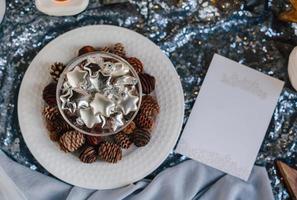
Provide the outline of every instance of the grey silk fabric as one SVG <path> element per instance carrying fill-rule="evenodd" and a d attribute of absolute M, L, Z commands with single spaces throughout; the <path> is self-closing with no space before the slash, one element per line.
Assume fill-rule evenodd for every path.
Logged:
<path fill-rule="evenodd" d="M 133 184 L 120 188 L 109 190 L 91 190 L 73 186 L 25 167 L 13 161 L 0 150 L 0 200 L 19 200 L 17 199 L 40 200 L 99 200 L 156 200 L 160 199 L 165 200 L 188 200 L 192 199 L 211 200 L 272 200 L 273 196 L 270 183 L 265 168 L 256 166 L 254 167 L 248 182 L 241 181 L 240 179 L 225 174 L 217 170 L 192 160 L 188 160 L 173 167 L 165 170 L 159 174 L 151 181 L 143 180 Z"/>

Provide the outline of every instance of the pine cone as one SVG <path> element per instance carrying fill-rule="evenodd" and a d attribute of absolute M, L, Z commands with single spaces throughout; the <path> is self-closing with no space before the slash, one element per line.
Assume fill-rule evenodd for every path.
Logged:
<path fill-rule="evenodd" d="M 91 131 L 90 132 L 94 134 L 99 135 L 103 132 L 102 125 L 99 124 L 95 124 L 91 129 Z"/>
<path fill-rule="evenodd" d="M 55 132 L 59 134 L 66 132 L 70 130 L 73 130 L 73 128 L 64 120 L 59 111 L 58 108 L 54 107 L 46 106 L 44 109 L 43 114 L 46 120 L 46 125 L 47 129 L 51 132 Z"/>
<path fill-rule="evenodd" d="M 44 88 L 43 93 L 43 99 L 48 105 L 52 106 L 56 106 L 57 104 L 56 96 L 56 92 L 57 84 L 55 83 L 51 83 L 49 84 Z"/>
<path fill-rule="evenodd" d="M 142 102 L 157 103 L 157 100 L 155 99 L 156 98 L 150 95 L 145 95 L 143 96 L 142 97 Z"/>
<path fill-rule="evenodd" d="M 132 139 L 134 144 L 138 147 L 142 147 L 146 145 L 147 145 L 150 140 L 151 136 L 149 131 L 144 129 L 137 129 L 137 131 L 136 129 L 132 135 Z"/>
<path fill-rule="evenodd" d="M 124 149 L 128 149 L 131 145 L 132 143 L 129 139 L 129 137 L 125 134 L 121 132 L 115 135 L 115 141 L 120 147 Z"/>
<path fill-rule="evenodd" d="M 117 55 L 121 57 L 125 57 L 126 53 L 125 52 L 124 47 L 122 43 L 116 43 L 113 48 L 112 51 L 112 53 Z"/>
<path fill-rule="evenodd" d="M 135 118 L 135 120 L 134 120 L 138 128 L 148 129 L 151 130 L 153 128 L 154 124 L 154 120 L 150 117 L 145 115 L 140 112 L 139 112 Z"/>
<path fill-rule="evenodd" d="M 50 133 L 55 132 L 55 127 L 54 127 L 52 122 L 48 120 L 46 120 L 46 127 L 47 129 Z"/>
<path fill-rule="evenodd" d="M 96 51 L 96 49 L 94 47 L 90 46 L 83 46 L 80 50 L 79 48 L 78 55 L 79 56 L 80 56 L 84 54 Z"/>
<path fill-rule="evenodd" d="M 86 139 L 88 143 L 89 144 L 93 146 L 96 146 L 105 141 L 104 140 L 102 137 L 98 136 L 92 136 L 88 135 L 87 137 L 86 135 Z"/>
<path fill-rule="evenodd" d="M 120 160 L 121 160 L 122 156 L 122 152 L 120 147 L 116 144 L 115 144 L 108 142 L 103 142 L 99 147 L 98 152 L 99 156 L 101 159 L 111 163 L 115 163 Z"/>
<path fill-rule="evenodd" d="M 127 62 L 134 68 L 137 73 L 142 73 L 144 68 L 143 65 L 143 64 L 138 58 L 134 57 L 128 57 L 130 58 L 126 58 Z"/>
<path fill-rule="evenodd" d="M 106 47 L 98 48 L 98 51 L 107 52 L 107 53 L 111 51 L 111 49 L 109 47 L 105 46 Z"/>
<path fill-rule="evenodd" d="M 124 133 L 128 135 L 129 134 L 133 133 L 134 129 L 135 131 L 136 126 L 134 122 L 133 121 L 129 123 L 122 131 Z"/>
<path fill-rule="evenodd" d="M 60 135 L 59 134 L 55 132 L 51 132 L 49 135 L 49 136 L 51 140 L 51 141 L 55 142 L 59 141 L 60 137 Z"/>
<path fill-rule="evenodd" d="M 53 121 L 47 120 L 46 121 L 46 126 L 48 130 L 52 133 L 62 134 L 68 131 L 73 130 L 75 130 L 61 117 L 58 118 Z"/>
<path fill-rule="evenodd" d="M 62 135 L 60 139 L 60 143 L 62 147 L 61 147 L 64 151 L 68 152 L 72 152 L 76 150 L 80 147 L 85 143 L 85 138 L 83 134 L 77 131 L 68 131 Z"/>
<path fill-rule="evenodd" d="M 52 121 L 59 117 L 60 115 L 59 111 L 57 107 L 45 106 L 43 112 L 43 114 L 46 120 L 51 121 Z"/>
<path fill-rule="evenodd" d="M 144 115 L 152 117 L 156 117 L 157 113 L 158 115 L 160 111 L 160 108 L 156 99 L 153 97 L 149 95 L 146 95 L 142 97 L 142 100 L 139 113 L 140 112 Z"/>
<path fill-rule="evenodd" d="M 150 94 L 153 90 L 154 92 L 155 86 L 155 78 L 152 76 L 148 74 L 144 73 L 139 73 L 139 76 L 142 87 L 142 92 L 145 94 Z"/>
<path fill-rule="evenodd" d="M 58 80 L 60 76 L 64 70 L 66 66 L 63 63 L 57 62 L 55 63 L 51 66 L 50 73 L 52 77 L 55 81 L 59 81 Z"/>
<path fill-rule="evenodd" d="M 63 144 L 59 143 L 60 149 L 66 153 L 70 152 L 65 148 Z"/>
<path fill-rule="evenodd" d="M 87 147 L 81 152 L 81 153 L 79 157 L 82 162 L 87 163 L 91 163 L 95 162 L 97 158 L 97 154 L 95 148 L 91 146 Z"/>

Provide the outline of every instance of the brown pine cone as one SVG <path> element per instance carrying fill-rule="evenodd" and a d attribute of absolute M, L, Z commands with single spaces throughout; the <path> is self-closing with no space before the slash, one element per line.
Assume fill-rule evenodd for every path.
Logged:
<path fill-rule="evenodd" d="M 59 134 L 63 133 L 70 130 L 73 130 L 73 128 L 64 120 L 57 107 L 55 107 L 45 106 L 43 113 L 44 116 L 46 120 L 46 125 L 47 129 L 51 132 L 55 132 Z"/>
<path fill-rule="evenodd" d="M 113 48 L 112 51 L 112 53 L 117 55 L 121 57 L 125 57 L 126 53 L 124 49 L 124 47 L 122 43 L 116 43 Z"/>
<path fill-rule="evenodd" d="M 107 52 L 107 53 L 111 51 L 112 50 L 108 47 L 107 46 L 99 48 L 98 47 L 98 51 Z"/>
<path fill-rule="evenodd" d="M 55 132 L 51 132 L 49 135 L 49 136 L 51 140 L 51 141 L 55 142 L 59 141 L 60 138 L 60 134 L 59 134 Z"/>
<path fill-rule="evenodd" d="M 138 58 L 134 57 L 128 57 L 130 58 L 126 58 L 127 62 L 134 68 L 137 73 L 142 73 L 144 69 L 143 64 Z"/>
<path fill-rule="evenodd" d="M 46 120 L 46 126 L 48 130 L 52 133 L 54 132 L 58 134 L 62 134 L 68 131 L 73 130 L 75 130 L 61 117 L 60 117 L 56 118 L 56 119 L 52 121 L 48 120 Z"/>
<path fill-rule="evenodd" d="M 53 123 L 51 123 L 53 122 L 49 120 L 45 120 L 46 122 L 46 126 L 47 130 L 51 133 L 51 132 L 55 132 L 56 129 Z"/>
<path fill-rule="evenodd" d="M 51 66 L 50 73 L 53 79 L 53 80 L 58 81 L 58 80 L 60 76 L 64 70 L 66 66 L 62 63 L 61 62 L 57 62 L 55 63 Z"/>
<path fill-rule="evenodd" d="M 78 56 L 80 56 L 84 54 L 96 51 L 96 49 L 94 47 L 90 46 L 83 46 L 83 47 L 79 49 L 78 54 Z"/>
<path fill-rule="evenodd" d="M 108 142 L 104 142 L 99 146 L 98 153 L 99 157 L 103 160 L 111 163 L 115 163 L 120 160 L 121 160 L 122 156 L 122 152 L 120 147 L 116 144 L 115 144 Z"/>
<path fill-rule="evenodd" d="M 124 133 L 128 135 L 129 134 L 133 133 L 134 129 L 135 131 L 136 126 L 134 122 L 133 121 L 129 123 L 122 131 Z"/>
<path fill-rule="evenodd" d="M 72 130 L 74 131 L 69 131 L 63 134 L 60 139 L 60 144 L 63 146 L 61 147 L 64 151 L 68 152 L 72 152 L 76 150 L 80 147 L 85 143 L 85 137 L 82 133 Z"/>
<path fill-rule="evenodd" d="M 150 117 L 145 115 L 140 112 L 139 112 L 135 118 L 134 122 L 135 122 L 137 127 L 140 128 L 147 129 L 151 130 L 153 127 L 154 126 L 154 122 L 153 118 Z"/>
<path fill-rule="evenodd" d="M 156 117 L 156 115 L 158 115 L 160 111 L 160 106 L 158 104 L 157 100 L 153 97 L 149 95 L 146 95 L 141 98 L 143 98 L 141 104 L 140 109 L 139 113 L 140 112 L 144 115 L 152 117 Z"/>
<path fill-rule="evenodd" d="M 57 104 L 56 96 L 56 92 L 57 84 L 55 83 L 51 83 L 49 84 L 44 88 L 43 93 L 43 99 L 48 105 L 52 106 L 56 106 Z"/>
<path fill-rule="evenodd" d="M 157 100 L 155 99 L 156 98 L 150 95 L 145 95 L 143 96 L 142 97 L 142 102 L 157 103 Z"/>
<path fill-rule="evenodd" d="M 142 147 L 146 145 L 147 145 L 150 140 L 151 136 L 149 131 L 144 129 L 136 129 L 132 135 L 132 139 L 134 144 L 138 147 Z"/>
<path fill-rule="evenodd" d="M 92 136 L 88 135 L 87 137 L 86 135 L 86 139 L 88 143 L 89 144 L 93 146 L 96 146 L 105 141 L 104 140 L 102 137 L 98 136 Z"/>
<path fill-rule="evenodd" d="M 116 134 L 114 138 L 116 143 L 122 148 L 124 149 L 128 149 L 131 145 L 132 143 L 127 135 L 121 132 L 117 134 Z"/>
<path fill-rule="evenodd" d="M 91 128 L 91 133 L 99 135 L 100 134 L 103 132 L 102 126 L 98 124 L 95 124 L 95 126 Z"/>
<path fill-rule="evenodd" d="M 97 154 L 95 148 L 91 146 L 87 147 L 81 152 L 81 153 L 79 157 L 82 162 L 87 163 L 91 163 L 95 162 L 97 158 Z"/>
<path fill-rule="evenodd" d="M 63 144 L 59 143 L 60 149 L 66 153 L 70 152 L 65 148 Z"/>
<path fill-rule="evenodd" d="M 57 107 L 45 106 L 43 112 L 43 114 L 46 120 L 52 121 L 59 117 L 60 115 L 59 111 Z"/>
<path fill-rule="evenodd" d="M 145 94 L 150 94 L 153 90 L 154 92 L 155 86 L 155 78 L 152 76 L 148 74 L 144 73 L 139 73 L 139 76 L 142 87 L 142 92 Z"/>

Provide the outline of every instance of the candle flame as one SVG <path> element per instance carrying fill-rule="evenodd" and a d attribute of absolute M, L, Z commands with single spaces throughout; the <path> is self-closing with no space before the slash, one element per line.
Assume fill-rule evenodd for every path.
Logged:
<path fill-rule="evenodd" d="M 65 3 L 71 0 L 54 0 L 54 2 L 59 3 Z"/>

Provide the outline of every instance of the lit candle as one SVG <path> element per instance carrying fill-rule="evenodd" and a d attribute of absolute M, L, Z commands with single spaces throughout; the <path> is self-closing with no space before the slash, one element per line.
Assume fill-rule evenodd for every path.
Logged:
<path fill-rule="evenodd" d="M 54 16 L 68 16 L 77 14 L 85 10 L 89 2 L 89 0 L 35 0 L 35 2 L 37 9 L 46 14 Z"/>

